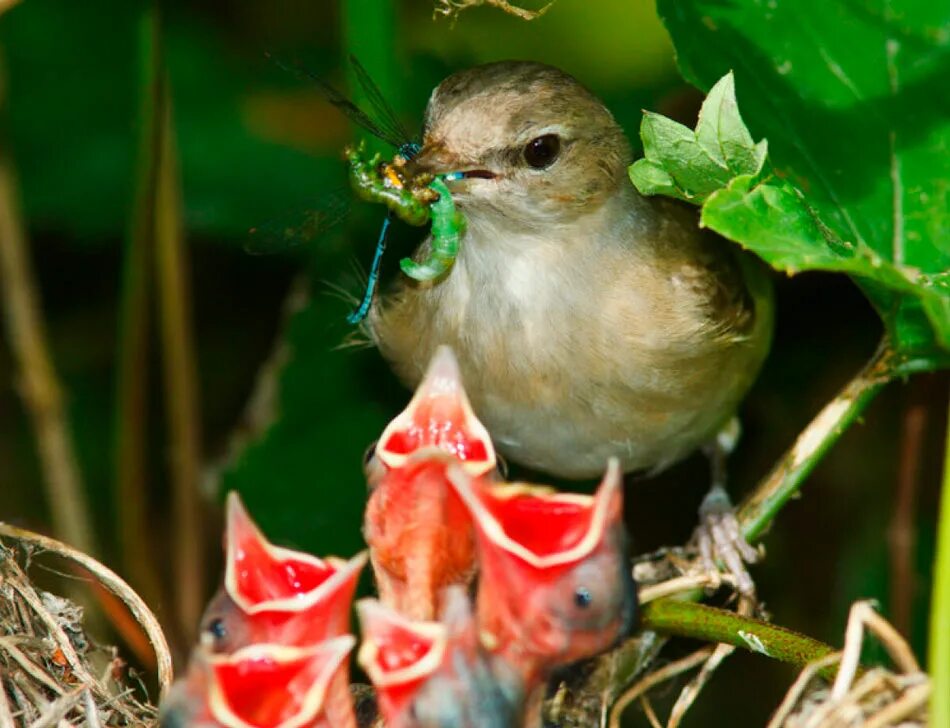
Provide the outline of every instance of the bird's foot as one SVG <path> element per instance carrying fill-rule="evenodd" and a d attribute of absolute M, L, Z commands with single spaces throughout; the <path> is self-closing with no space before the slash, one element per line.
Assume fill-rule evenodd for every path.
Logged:
<path fill-rule="evenodd" d="M 755 585 L 745 565 L 755 563 L 759 557 L 758 552 L 750 546 L 741 533 L 734 509 L 726 491 L 721 485 L 715 485 L 705 497 L 700 507 L 700 523 L 695 532 L 694 537 L 700 556 L 700 562 L 704 570 L 719 577 L 720 573 L 719 561 L 723 564 L 726 572 L 732 576 L 739 592 L 747 597 L 755 594 Z"/>

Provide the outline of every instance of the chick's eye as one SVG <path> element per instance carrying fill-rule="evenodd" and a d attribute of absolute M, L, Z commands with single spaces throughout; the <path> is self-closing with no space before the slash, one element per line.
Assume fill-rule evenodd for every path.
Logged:
<path fill-rule="evenodd" d="M 588 588 L 584 587 L 578 587 L 574 593 L 574 603 L 580 608 L 587 608 L 593 603 L 593 596 Z"/>
<path fill-rule="evenodd" d="M 536 169 L 542 169 L 551 165 L 557 158 L 560 151 L 561 142 L 557 134 L 547 134 L 536 138 L 527 143 L 524 149 L 523 154 L 525 160 L 528 165 Z"/>
<path fill-rule="evenodd" d="M 227 635 L 227 630 L 222 619 L 217 618 L 208 623 L 207 630 L 215 639 L 224 639 Z"/>

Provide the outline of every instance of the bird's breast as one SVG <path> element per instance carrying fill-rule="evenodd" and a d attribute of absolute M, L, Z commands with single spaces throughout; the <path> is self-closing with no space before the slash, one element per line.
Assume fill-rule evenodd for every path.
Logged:
<path fill-rule="evenodd" d="M 699 318 L 695 290 L 628 248 L 606 245 L 591 237 L 584 243 L 541 233 L 486 237 L 471 234 L 471 224 L 455 266 L 446 279 L 431 287 L 402 286 L 375 309 L 370 321 L 380 350 L 407 384 L 415 387 L 436 347 L 445 343 L 455 350 L 476 415 L 486 424 L 499 450 L 512 460 L 565 477 L 586 477 L 600 474 L 609 456 L 619 456 L 627 469 L 650 467 L 680 458 L 707 438 L 732 412 L 752 377 L 742 360 L 762 357 L 712 336 Z"/>

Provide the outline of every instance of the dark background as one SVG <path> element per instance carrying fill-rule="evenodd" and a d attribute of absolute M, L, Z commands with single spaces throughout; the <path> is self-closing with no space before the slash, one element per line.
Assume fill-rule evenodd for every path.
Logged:
<path fill-rule="evenodd" d="M 295 62 L 347 89 L 344 57 L 355 52 L 412 129 L 417 128 L 430 89 L 452 71 L 492 59 L 539 59 L 567 69 L 602 96 L 634 139 L 643 107 L 690 121 L 701 97 L 677 76 L 671 46 L 650 2 L 560 0 L 544 18 L 530 24 L 485 7 L 463 13 L 455 24 L 433 16 L 431 2 L 221 1 L 165 3 L 162 24 L 180 166 L 198 382 L 201 436 L 206 475 L 198 485 L 209 503 L 202 543 L 212 560 L 206 589 L 215 588 L 220 526 L 217 505 L 224 489 L 238 487 L 267 534 L 280 543 L 347 556 L 362 547 L 359 529 L 365 491 L 360 468 L 361 453 L 409 398 L 371 348 L 339 347 L 352 332 L 343 319 L 350 307 L 333 289 L 357 296 L 381 216 L 379 209 L 356 206 L 350 219 L 307 245 L 267 255 L 249 253 L 249 228 L 276 228 L 345 186 L 340 150 L 356 133 L 313 86 L 268 62 L 265 52 Z M 124 253 L 131 225 L 143 89 L 140 44 L 145 4 L 123 0 L 25 0 L 0 18 L 2 141 L 17 171 L 38 289 L 104 561 L 120 567 L 128 546 L 120 542 L 114 490 L 118 412 L 116 376 Z M 850 602 L 874 596 L 923 655 L 942 434 L 945 379 L 930 376 L 889 386 L 825 460 L 765 537 L 768 558 L 753 574 L 776 622 L 839 645 Z M 872 354 L 881 331 L 876 316 L 854 286 L 842 276 L 812 274 L 779 278 L 776 341 L 764 372 L 743 408 L 744 436 L 729 468 L 737 499 L 763 475 L 807 422 Z M 0 519 L 48 532 L 50 528 L 38 456 L 9 347 L 0 346 Z M 139 536 L 164 588 L 154 607 L 166 621 L 177 589 L 167 559 L 172 540 L 185 537 L 170 515 L 166 392 L 162 382 L 160 345 L 153 316 L 146 334 L 152 346 L 142 375 L 147 384 L 149 530 Z M 626 511 L 637 553 L 687 540 L 709 480 L 704 461 L 697 456 L 655 479 L 631 478 Z M 726 662 L 688 717 L 686 724 L 762 725 L 793 678 L 792 669 L 743 653 Z M 261 432 L 253 427 L 238 454 L 228 452 L 261 368 L 282 341 L 285 361 L 272 403 L 279 415 Z M 896 590 L 889 535 L 898 499 L 913 491 L 911 584 Z M 422 233 L 397 229 L 386 274 Z M 908 439 L 909 420 L 924 417 L 923 436 Z M 902 451 L 917 442 L 922 457 L 919 469 Z M 288 315 L 286 302 L 292 289 L 306 291 Z"/>

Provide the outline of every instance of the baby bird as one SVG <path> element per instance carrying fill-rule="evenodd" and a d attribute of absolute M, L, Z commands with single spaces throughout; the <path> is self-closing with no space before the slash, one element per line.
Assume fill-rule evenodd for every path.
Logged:
<path fill-rule="evenodd" d="M 711 442 L 733 417 L 768 352 L 772 327 L 771 285 L 758 263 L 726 242 L 700 229 L 693 210 L 673 200 L 641 197 L 629 181 L 627 168 L 633 159 L 629 141 L 604 104 L 571 76 L 553 67 L 533 62 L 498 62 L 459 72 L 437 86 L 427 106 L 422 150 L 408 165 L 411 174 L 462 172 L 461 178 L 448 182 L 454 201 L 468 223 L 455 264 L 442 279 L 423 285 L 404 277 L 371 309 L 368 324 L 372 338 L 404 383 L 414 388 L 438 345 L 452 346 L 476 414 L 487 427 L 499 451 L 512 461 L 567 479 L 598 476 L 611 456 L 619 459 L 624 471 L 661 470 Z M 699 542 L 707 555 L 713 538 L 719 555 L 733 565 L 754 556 L 739 534 L 719 477 L 701 510 L 713 526 Z M 431 243 L 427 239 L 415 255 L 423 260 Z"/>

